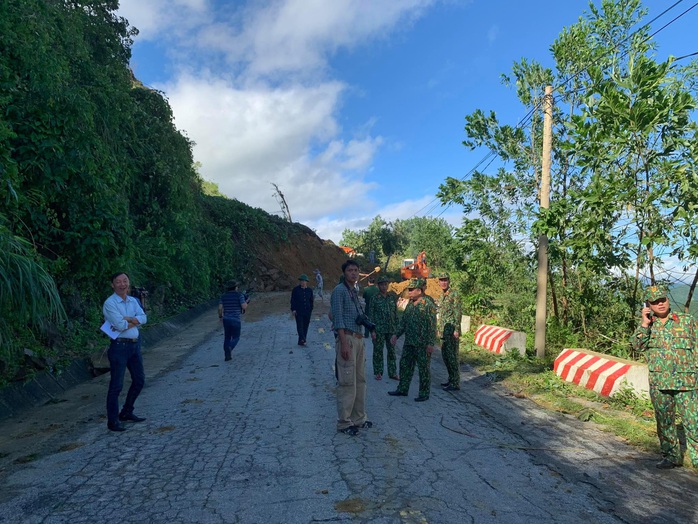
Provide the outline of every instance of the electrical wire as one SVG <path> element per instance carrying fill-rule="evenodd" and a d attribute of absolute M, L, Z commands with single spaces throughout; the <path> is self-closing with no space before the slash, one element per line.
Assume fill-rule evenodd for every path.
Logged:
<path fill-rule="evenodd" d="M 636 34 L 649 27 L 655 22 L 684 1 L 685 0 L 677 0 L 674 4 L 667 8 L 648 22 L 629 34 L 625 38 L 615 45 L 616 50 L 630 39 Z M 544 98 L 533 106 L 517 123 L 513 129 L 518 129 L 529 123 L 534 114 L 541 108 Z M 698 6 L 698 1 L 669 22 L 644 39 L 643 43 L 649 40 L 654 36 L 668 27 L 693 9 Z M 419 210 L 412 214 L 409 218 L 419 215 L 423 210 L 428 208 L 433 211 L 440 207 L 439 198 L 437 196 Z M 486 156 L 478 162 L 475 166 L 459 179 L 462 181 L 473 174 L 481 164 L 485 162 L 490 155 L 496 155 L 491 149 Z M 584 72 L 584 68 L 567 78 L 560 84 L 554 87 L 553 94 Z M 446 207 L 437 217 L 442 215 L 453 205 L 449 202 Z M 554 96 L 554 100 L 559 100 L 563 95 Z M 628 51 L 626 51 L 619 56 L 622 58 L 627 55 Z M 694 53 L 680 58 L 685 58 L 688 56 L 692 56 L 698 53 Z M 489 166 L 494 159 L 487 164 Z"/>

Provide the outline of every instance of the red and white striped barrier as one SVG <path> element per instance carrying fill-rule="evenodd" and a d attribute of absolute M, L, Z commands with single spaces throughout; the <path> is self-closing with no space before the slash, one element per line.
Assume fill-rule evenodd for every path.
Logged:
<path fill-rule="evenodd" d="M 475 334 L 475 344 L 480 346 L 492 352 L 499 354 L 508 352 L 512 350 L 517 350 L 522 356 L 525 355 L 526 337 L 525 333 L 495 326 L 481 325 L 477 330 Z"/>
<path fill-rule="evenodd" d="M 604 396 L 611 396 L 624 386 L 629 387 L 639 396 L 648 395 L 649 389 L 647 366 L 640 363 L 594 352 L 584 349 L 564 349 L 556 359 L 554 363 L 554 372 L 564 380 L 594 391 Z"/>

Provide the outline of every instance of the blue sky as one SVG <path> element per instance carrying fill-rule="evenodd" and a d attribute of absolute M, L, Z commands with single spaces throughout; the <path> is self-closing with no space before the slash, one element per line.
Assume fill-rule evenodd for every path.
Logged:
<path fill-rule="evenodd" d="M 132 67 L 140 81 L 164 92 L 173 108 L 176 126 L 195 142 L 194 153 L 203 178 L 216 182 L 224 194 L 273 213 L 281 213 L 271 183 L 276 183 L 286 197 L 293 219 L 314 229 L 321 237 L 338 242 L 344 229 L 363 229 L 378 213 L 387 220 L 438 214 L 455 225 L 460 221 L 460 210 L 435 208 L 435 193 L 446 177 L 464 177 L 484 157 L 483 151 L 471 152 L 462 147 L 464 118 L 476 109 L 494 110 L 502 122 L 516 124 L 528 111 L 517 102 L 514 92 L 501 84 L 500 75 L 509 73 L 513 62 L 525 58 L 553 66 L 549 48 L 563 27 L 574 24 L 588 7 L 588 1 L 488 0 L 121 0 L 120 14 L 141 31 L 133 46 Z M 698 7 L 657 35 L 658 57 L 681 56 L 698 51 L 694 28 L 698 25 Z M 648 0 L 648 21 L 674 4 L 676 0 Z M 656 30 L 694 3 L 685 1 L 652 25 Z"/>

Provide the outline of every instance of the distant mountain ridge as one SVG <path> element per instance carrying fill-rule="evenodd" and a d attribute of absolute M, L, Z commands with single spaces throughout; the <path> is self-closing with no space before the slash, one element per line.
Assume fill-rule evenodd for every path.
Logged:
<path fill-rule="evenodd" d="M 680 284 L 671 287 L 669 292 L 672 308 L 678 311 L 683 311 L 689 292 L 690 286 L 686 284 Z M 696 296 L 698 291 L 694 291 L 690 306 L 689 311 L 693 316 L 698 318 L 698 303 L 696 300 Z"/>

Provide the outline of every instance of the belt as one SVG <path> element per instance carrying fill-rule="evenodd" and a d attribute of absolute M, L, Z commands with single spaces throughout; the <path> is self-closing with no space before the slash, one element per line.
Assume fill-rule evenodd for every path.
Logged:
<path fill-rule="evenodd" d="M 136 343 L 138 342 L 138 338 L 118 338 L 113 340 L 114 343 Z"/>
<path fill-rule="evenodd" d="M 352 336 L 358 339 L 363 339 L 364 337 L 364 335 L 360 333 L 346 329 L 344 330 Z"/>

